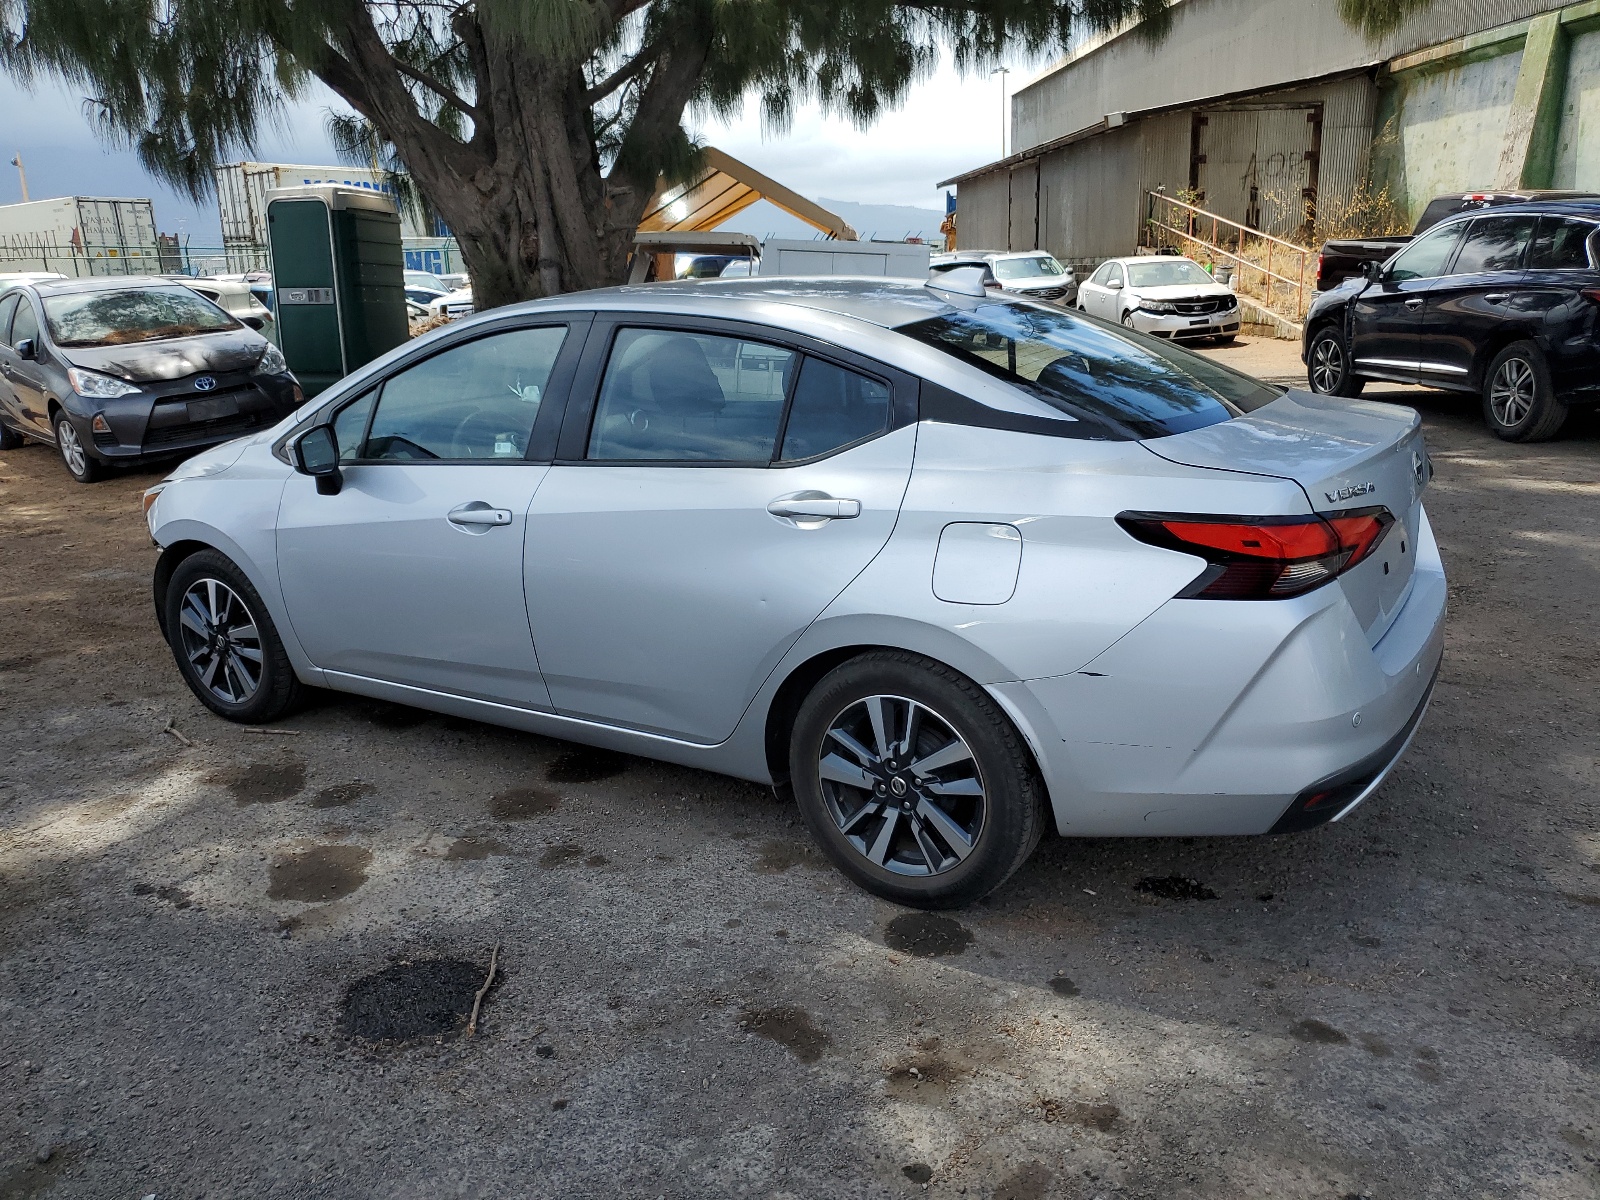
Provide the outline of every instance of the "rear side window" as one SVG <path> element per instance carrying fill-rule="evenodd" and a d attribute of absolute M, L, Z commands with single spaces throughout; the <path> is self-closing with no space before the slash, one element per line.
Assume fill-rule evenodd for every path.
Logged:
<path fill-rule="evenodd" d="M 0 300 L 0 343 L 11 344 L 8 334 L 8 330 L 14 313 L 18 304 L 19 294 L 13 293 Z"/>
<path fill-rule="evenodd" d="M 1481 216 L 1471 222 L 1452 270 L 1454 275 L 1473 274 L 1520 269 L 1524 251 L 1532 236 L 1535 217 L 1515 215 Z"/>
<path fill-rule="evenodd" d="M 1215 424 L 1275 400 L 1282 392 L 1163 341 L 1052 308 L 1019 304 L 983 304 L 970 311 L 958 311 L 899 327 L 897 331 L 940 350 L 1045 402 L 1082 425 L 1063 424 L 1063 434 L 1088 438 L 1135 439 L 1154 438 Z"/>
<path fill-rule="evenodd" d="M 781 457 L 785 462 L 819 456 L 885 431 L 890 415 L 890 389 L 885 383 L 821 360 L 807 357 L 799 371 L 783 441 Z"/>
<path fill-rule="evenodd" d="M 1597 227 L 1583 222 L 1557 217 L 1541 217 L 1529 251 L 1528 268 L 1537 270 L 1587 269 L 1590 265 L 1588 242 L 1597 232 Z"/>
<path fill-rule="evenodd" d="M 15 346 L 25 339 L 38 340 L 40 327 L 33 305 L 25 296 L 19 298 L 17 312 L 12 324 L 11 337 L 11 345 Z"/>

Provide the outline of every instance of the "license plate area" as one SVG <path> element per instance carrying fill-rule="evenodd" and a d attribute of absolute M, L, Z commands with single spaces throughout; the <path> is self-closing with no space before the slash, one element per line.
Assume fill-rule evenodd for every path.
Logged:
<path fill-rule="evenodd" d="M 188 402 L 186 406 L 187 418 L 189 422 L 202 422 L 238 415 L 240 408 L 238 400 L 233 397 L 219 397 L 208 399 Z"/>

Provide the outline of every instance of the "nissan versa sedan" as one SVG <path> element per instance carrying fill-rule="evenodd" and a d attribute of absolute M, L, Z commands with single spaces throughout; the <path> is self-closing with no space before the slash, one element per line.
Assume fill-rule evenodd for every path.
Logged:
<path fill-rule="evenodd" d="M 0 293 L 0 449 L 14 448 L 26 437 L 54 444 L 72 476 L 85 484 L 103 477 L 109 465 L 150 461 L 222 442 L 276 424 L 304 400 L 281 352 L 259 333 L 186 285 L 166 279 L 101 278 L 38 282 L 13 287 Z"/>
<path fill-rule="evenodd" d="M 1048 305 L 992 296 L 977 269 L 915 281 L 766 278 L 670 283 L 572 295 L 483 313 L 390 352 L 269 431 L 196 456 L 146 495 L 158 618 L 186 682 L 215 714 L 245 723 L 273 721 L 308 687 L 332 688 L 729 774 L 791 792 L 822 849 L 862 887 L 911 906 L 955 906 L 988 893 L 1018 868 L 1048 827 L 1067 836 L 1250 834 L 1303 830 L 1346 815 L 1378 786 L 1418 729 L 1440 661 L 1446 579 L 1421 501 L 1430 465 L 1412 409 L 1273 389 L 1152 337 Z"/>

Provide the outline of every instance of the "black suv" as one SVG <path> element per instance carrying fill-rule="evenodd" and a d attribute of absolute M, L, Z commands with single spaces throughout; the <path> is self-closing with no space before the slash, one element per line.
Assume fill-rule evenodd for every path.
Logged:
<path fill-rule="evenodd" d="M 1356 396 L 1369 378 L 1414 383 L 1480 394 L 1486 423 L 1501 438 L 1514 441 L 1546 440 L 1559 432 L 1571 405 L 1600 403 L 1600 199 L 1527 203 L 1465 214 L 1440 223 L 1380 265 L 1366 264 L 1364 274 L 1316 297 L 1306 319 L 1302 356 L 1314 392 Z"/>
<path fill-rule="evenodd" d="M 186 452 L 274 425 L 304 401 L 280 351 L 255 330 L 183 285 L 167 280 L 122 277 L 66 280 L 15 286 L 0 293 L 0 449 L 13 449 L 26 437 L 55 444 L 66 467 L 81 482 L 93 482 L 113 463 L 131 464 Z"/>

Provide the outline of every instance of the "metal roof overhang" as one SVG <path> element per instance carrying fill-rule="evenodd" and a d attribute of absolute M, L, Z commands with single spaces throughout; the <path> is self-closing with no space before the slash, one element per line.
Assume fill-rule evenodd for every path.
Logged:
<path fill-rule="evenodd" d="M 700 151 L 704 168 L 695 180 L 671 186 L 660 185 L 638 226 L 640 233 L 701 232 L 710 230 L 763 198 L 834 239 L 857 241 L 857 232 L 841 218 L 736 159 L 710 146 Z"/>

